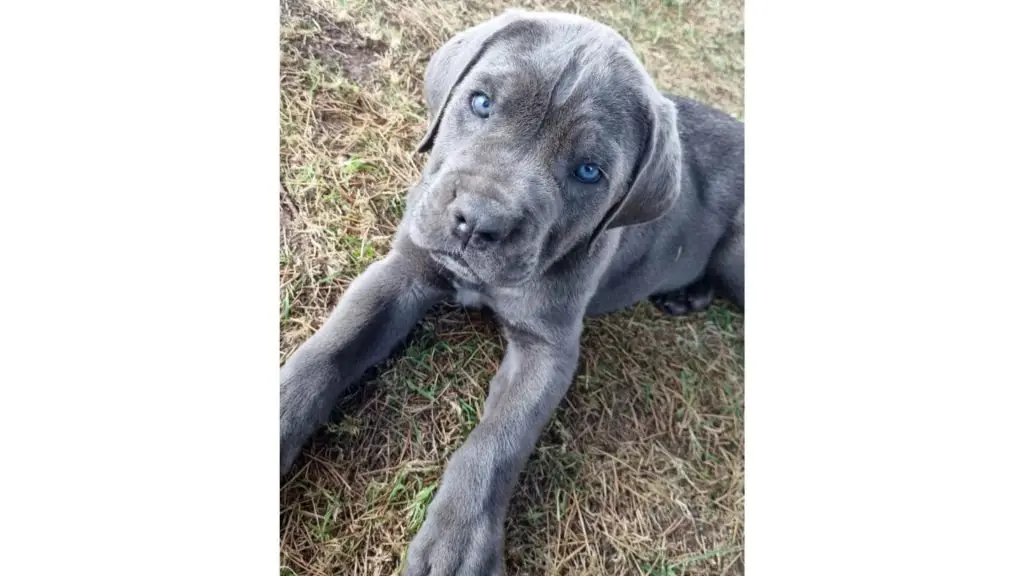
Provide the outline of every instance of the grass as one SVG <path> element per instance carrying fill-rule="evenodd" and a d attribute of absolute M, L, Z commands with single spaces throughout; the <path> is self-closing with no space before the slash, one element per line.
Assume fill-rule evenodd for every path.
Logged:
<path fill-rule="evenodd" d="M 579 574 L 712 575 L 743 574 L 743 317 L 722 306 L 683 320 L 665 317 L 645 303 L 616 314 L 587 321 L 580 364 L 575 382 L 541 439 L 512 500 L 505 551 L 507 574 Z M 414 181 L 425 158 L 412 153 L 426 126 L 421 79 L 428 56 L 452 34 L 508 7 L 504 2 L 397 0 L 281 0 L 281 143 L 280 348 L 282 361 L 319 326 L 350 281 L 385 252 L 402 212 L 404 190 Z M 403 353 L 380 368 L 374 377 L 343 400 L 330 424 L 314 439 L 281 489 L 281 575 L 394 575 L 435 491 L 446 461 L 477 422 L 489 381 L 502 359 L 502 338 L 484 314 L 441 305 L 423 320 Z M 611 24 L 628 38 L 661 88 L 704 101 L 743 117 L 743 3 L 737 0 L 585 2 L 526 2 L 520 7 L 578 12 Z"/>

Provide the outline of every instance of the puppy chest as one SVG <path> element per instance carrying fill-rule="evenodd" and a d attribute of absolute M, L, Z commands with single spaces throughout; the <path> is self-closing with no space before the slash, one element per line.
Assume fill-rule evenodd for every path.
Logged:
<path fill-rule="evenodd" d="M 470 286 L 458 283 L 455 283 L 455 300 L 460 305 L 469 308 L 482 308 L 491 306 L 491 300 L 486 294 Z"/>

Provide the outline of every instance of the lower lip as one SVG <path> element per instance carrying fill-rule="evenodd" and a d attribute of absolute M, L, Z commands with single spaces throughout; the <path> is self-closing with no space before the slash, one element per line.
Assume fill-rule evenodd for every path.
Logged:
<path fill-rule="evenodd" d="M 445 253 L 435 253 L 431 255 L 435 260 L 448 268 L 453 272 L 471 279 L 476 277 L 463 258 L 453 255 Z"/>

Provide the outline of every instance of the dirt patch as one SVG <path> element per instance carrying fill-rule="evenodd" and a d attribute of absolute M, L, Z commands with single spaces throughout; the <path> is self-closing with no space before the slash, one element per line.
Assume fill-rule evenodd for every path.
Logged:
<path fill-rule="evenodd" d="M 341 20 L 322 9 L 303 2 L 283 1 L 281 5 L 282 42 L 293 45 L 305 59 L 321 63 L 330 69 L 341 70 L 348 79 L 357 84 L 366 83 L 372 75 L 375 64 L 386 49 L 386 45 L 381 41 L 363 37 L 356 31 L 352 22 Z"/>

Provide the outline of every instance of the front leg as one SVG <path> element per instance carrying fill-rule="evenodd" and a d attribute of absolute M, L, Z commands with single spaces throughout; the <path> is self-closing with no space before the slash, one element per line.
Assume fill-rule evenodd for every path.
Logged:
<path fill-rule="evenodd" d="M 570 384 L 578 361 L 580 325 L 562 333 L 560 338 L 540 339 L 510 332 L 507 353 L 489 391 L 482 420 L 452 458 L 442 478 L 439 491 L 428 509 L 425 523 L 410 545 L 405 576 L 475 576 L 500 574 L 502 567 L 503 526 L 510 497 L 518 477 L 543 430 Z"/>
<path fill-rule="evenodd" d="M 394 248 L 383 260 L 373 263 L 351 283 L 326 323 L 289 358 L 280 372 L 280 473 L 282 477 L 288 470 L 304 444 L 318 427 L 325 423 L 341 393 L 360 378 L 365 371 L 385 358 L 407 335 L 430 306 L 444 297 L 443 284 L 434 276 L 433 267 L 418 253 L 407 247 L 405 252 Z"/>

